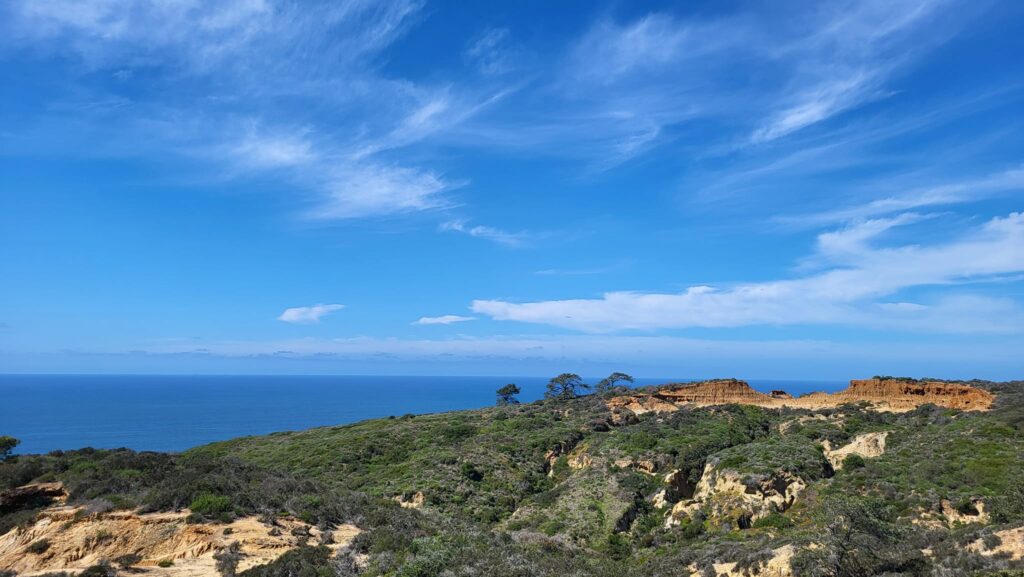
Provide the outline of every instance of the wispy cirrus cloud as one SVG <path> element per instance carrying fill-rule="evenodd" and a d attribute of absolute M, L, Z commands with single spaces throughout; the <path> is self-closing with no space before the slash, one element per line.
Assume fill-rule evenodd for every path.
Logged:
<path fill-rule="evenodd" d="M 319 323 L 322 318 L 331 313 L 345 308 L 345 305 L 339 304 L 318 304 L 310 306 L 287 308 L 276 319 L 284 322 L 298 324 L 312 324 Z"/>
<path fill-rule="evenodd" d="M 210 151 L 232 177 L 244 169 L 262 177 L 268 175 L 301 190 L 299 213 L 319 219 L 365 218 L 428 211 L 450 205 L 449 192 L 469 181 L 407 152 L 421 144 L 508 148 L 581 160 L 584 174 L 610 170 L 678 138 L 679 127 L 691 121 L 719 121 L 747 132 L 744 139 L 763 142 L 781 138 L 893 91 L 887 84 L 894 71 L 946 37 L 931 20 L 947 3 L 937 0 L 845 2 L 802 11 L 797 19 L 753 6 L 719 17 L 652 12 L 623 19 L 597 17 L 555 57 L 533 58 L 530 78 L 513 82 L 501 76 L 512 64 L 518 45 L 512 28 L 488 28 L 468 39 L 464 57 L 487 77 L 486 82 L 453 76 L 430 82 L 388 77 L 379 68 L 395 41 L 424 18 L 421 0 L 315 2 L 298 5 L 278 0 L 185 1 L 139 5 L 128 0 L 13 2 L 2 8 L 8 43 L 41 58 L 56 55 L 77 58 L 89 72 L 106 71 L 129 84 L 144 71 L 148 82 L 193 89 L 136 91 L 119 113 L 94 118 L 99 127 L 119 118 L 134 128 L 118 127 L 127 142 L 168 140 L 167 148 Z M 729 71 L 735 63 L 771 71 L 757 83 L 739 84 Z M 903 50 L 913 39 L 915 51 Z"/>
<path fill-rule="evenodd" d="M 908 61 L 907 41 L 911 41 L 917 53 L 944 39 L 942 32 L 927 26 L 930 17 L 946 4 L 947 0 L 900 0 L 895 2 L 872 1 L 834 4 L 822 7 L 823 14 L 810 33 L 783 43 L 777 47 L 777 57 L 796 63 L 789 83 L 791 87 L 782 91 L 773 107 L 779 109 L 751 134 L 752 143 L 762 143 L 779 138 L 876 99 L 883 98 L 888 94 L 885 83 L 893 73 Z"/>
<path fill-rule="evenodd" d="M 1024 168 L 1017 167 L 976 178 L 964 179 L 938 185 L 920 188 L 871 200 L 866 203 L 810 214 L 775 217 L 779 222 L 810 224 L 826 224 L 866 218 L 903 211 L 936 206 L 946 206 L 979 201 L 999 195 L 1024 192 Z"/>
<path fill-rule="evenodd" d="M 589 268 L 559 268 L 541 269 L 533 272 L 535 275 L 546 276 L 580 276 L 597 275 L 606 273 L 616 269 L 618 266 L 609 266 Z"/>
<path fill-rule="evenodd" d="M 300 5 L 274 0 L 237 0 L 213 4 L 191 1 L 139 5 L 125 0 L 46 3 L 17 2 L 4 6 L 9 43 L 42 59 L 56 54 L 80 60 L 86 73 L 107 70 L 124 82 L 133 82 L 134 70 L 144 71 L 148 83 L 173 83 L 176 89 L 137 92 L 122 110 L 78 111 L 76 122 L 85 127 L 89 121 L 102 131 L 113 124 L 116 136 L 174 152 L 186 150 L 204 162 L 220 166 L 225 177 L 272 177 L 299 189 L 297 213 L 319 220 L 376 217 L 433 210 L 448 205 L 445 193 L 465 181 L 444 178 L 439 171 L 405 162 L 388 153 L 410 146 L 458 124 L 494 96 L 464 89 L 454 96 L 450 85 L 435 86 L 388 79 L 378 72 L 375 61 L 415 20 L 424 3 L 418 0 L 318 2 Z M 347 125 L 357 120 L 360 128 L 352 131 Z"/>
<path fill-rule="evenodd" d="M 464 53 L 464 57 L 471 63 L 483 74 L 489 76 L 504 74 L 512 70 L 515 66 L 516 53 L 512 46 L 511 33 L 507 28 L 488 28 L 471 41 Z"/>
<path fill-rule="evenodd" d="M 416 325 L 447 325 L 464 322 L 476 320 L 476 318 L 467 316 L 453 315 L 449 314 L 435 317 L 422 317 L 412 323 Z"/>
<path fill-rule="evenodd" d="M 524 246 L 531 236 L 524 232 L 508 232 L 490 226 L 482 225 L 472 225 L 463 220 L 452 220 L 443 223 L 439 226 L 439 230 L 462 233 L 474 237 L 489 240 L 496 243 L 515 248 Z"/>

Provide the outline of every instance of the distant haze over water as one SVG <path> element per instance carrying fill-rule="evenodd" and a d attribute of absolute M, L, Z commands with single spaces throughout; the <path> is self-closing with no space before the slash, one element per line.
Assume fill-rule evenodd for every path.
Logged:
<path fill-rule="evenodd" d="M 178 451 L 206 443 L 242 436 L 350 423 L 365 419 L 476 408 L 494 405 L 496 389 L 512 381 L 522 388 L 521 400 L 526 403 L 541 398 L 548 378 L 534 377 L 358 376 L 89 375 L 0 375 L 0 435 L 11 435 L 22 440 L 18 453 L 41 453 L 59 449 L 127 447 L 140 450 Z M 832 392 L 846 387 L 846 381 L 766 380 L 748 379 L 749 384 L 763 392 L 781 388 L 794 395 L 818 390 Z M 638 378 L 636 386 L 688 381 L 693 379 Z M 601 377 L 584 379 L 593 384 Z"/>

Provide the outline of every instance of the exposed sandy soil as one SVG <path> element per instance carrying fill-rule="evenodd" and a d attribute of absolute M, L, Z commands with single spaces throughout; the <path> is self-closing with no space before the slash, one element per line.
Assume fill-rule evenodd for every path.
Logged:
<path fill-rule="evenodd" d="M 1020 527 L 999 531 L 994 534 L 1000 538 L 1001 543 L 993 549 L 986 549 L 982 540 L 978 540 L 968 546 L 968 549 L 979 554 L 989 556 L 999 554 L 1007 554 L 1013 560 L 1019 560 L 1024 559 L 1024 527 Z"/>
<path fill-rule="evenodd" d="M 791 563 L 796 549 L 790 545 L 786 545 L 773 551 L 773 556 L 762 566 L 757 569 L 757 573 L 749 573 L 736 569 L 737 562 L 726 562 L 714 563 L 713 567 L 716 577 L 748 577 L 753 574 L 759 577 L 793 577 Z M 696 567 L 691 565 L 688 569 L 691 573 L 691 577 L 703 577 L 703 573 L 699 572 Z"/>
<path fill-rule="evenodd" d="M 311 544 L 319 541 L 319 530 L 294 518 L 279 518 L 277 528 L 262 524 L 254 517 L 239 518 L 228 524 L 186 524 L 187 511 L 143 514 L 121 511 L 87 516 L 79 507 L 57 506 L 45 510 L 32 525 L 0 535 L 0 569 L 13 570 L 25 576 L 52 571 L 80 571 L 104 559 L 111 560 L 126 554 L 139 554 L 143 560 L 137 565 L 138 574 L 174 577 L 216 577 L 214 553 L 234 542 L 238 541 L 245 556 L 239 565 L 239 571 L 270 562 L 298 545 L 300 538 L 291 531 L 308 532 Z M 333 529 L 335 543 L 329 546 L 336 549 L 346 545 L 360 531 L 355 526 L 344 525 Z M 49 549 L 39 554 L 31 553 L 28 546 L 44 539 L 50 543 Z M 173 561 L 171 567 L 159 567 L 158 562 Z"/>

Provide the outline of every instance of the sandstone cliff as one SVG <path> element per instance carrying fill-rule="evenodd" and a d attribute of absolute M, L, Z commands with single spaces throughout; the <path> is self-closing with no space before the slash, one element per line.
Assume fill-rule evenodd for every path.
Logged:
<path fill-rule="evenodd" d="M 56 505 L 45 510 L 29 525 L 13 529 L 0 537 L 0 570 L 10 570 L 25 576 L 46 572 L 68 571 L 78 572 L 103 560 L 112 560 L 131 553 L 140 557 L 137 567 L 149 576 L 216 577 L 214 553 L 237 541 L 244 555 L 239 567 L 239 571 L 270 562 L 297 546 L 300 540 L 306 538 L 315 543 L 320 540 L 320 530 L 294 518 L 278 518 L 276 527 L 261 523 L 254 517 L 239 518 L 227 524 L 187 523 L 188 511 L 142 514 L 125 511 L 91 514 L 79 507 Z M 353 526 L 346 525 L 334 528 L 332 548 L 344 547 L 359 531 Z"/>
<path fill-rule="evenodd" d="M 634 414 L 652 412 L 672 412 L 685 405 L 709 406 L 733 403 L 754 405 L 772 408 L 787 407 L 812 409 L 834 407 L 844 404 L 866 402 L 875 410 L 903 412 L 928 403 L 944 407 L 963 410 L 989 410 L 995 397 L 988 391 L 962 383 L 873 378 L 865 380 L 852 380 L 848 389 L 835 393 L 813 393 L 794 398 L 782 390 L 772 391 L 771 395 L 758 392 L 741 380 L 713 380 L 690 384 L 672 384 L 664 385 L 649 393 L 635 393 L 612 398 L 607 403 L 614 413 L 621 415 L 624 410 Z"/>

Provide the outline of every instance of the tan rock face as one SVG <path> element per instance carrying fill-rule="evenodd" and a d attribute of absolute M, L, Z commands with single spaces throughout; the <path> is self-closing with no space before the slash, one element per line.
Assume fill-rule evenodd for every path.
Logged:
<path fill-rule="evenodd" d="M 797 550 L 791 545 L 786 545 L 773 551 L 773 556 L 757 569 L 756 576 L 761 577 L 792 577 L 792 559 Z M 714 563 L 713 567 L 715 571 L 716 577 L 749 577 L 750 573 L 736 569 L 738 562 L 724 562 L 722 563 Z M 700 576 L 699 572 L 694 574 Z"/>
<path fill-rule="evenodd" d="M 637 415 L 649 412 L 672 412 L 683 406 L 709 406 L 734 403 L 754 405 L 772 408 L 789 407 L 813 409 L 834 407 L 847 403 L 868 402 L 874 410 L 903 412 L 928 403 L 959 410 L 990 410 L 995 395 L 982 389 L 961 383 L 869 379 L 865 380 L 853 380 L 847 389 L 834 394 L 814 393 L 794 398 L 780 389 L 769 395 L 758 392 L 741 380 L 716 380 L 690 384 L 667 384 L 652 393 L 638 393 L 611 398 L 606 404 L 614 412 L 629 411 Z"/>
<path fill-rule="evenodd" d="M 649 475 L 653 475 L 658 474 L 659 466 L 655 461 L 648 459 L 634 459 L 629 458 L 625 459 L 616 459 L 613 464 L 622 469 L 631 469 L 635 471 Z"/>
<path fill-rule="evenodd" d="M 711 463 L 707 463 L 692 499 L 682 500 L 674 505 L 666 523 L 670 527 L 679 523 L 681 518 L 692 515 L 699 510 L 705 510 L 713 517 L 731 517 L 737 512 L 742 512 L 739 523 L 750 523 L 775 511 L 784 512 L 792 506 L 802 491 L 806 488 L 806 484 L 802 479 L 781 471 L 761 479 L 749 480 L 733 470 L 719 470 Z"/>
<path fill-rule="evenodd" d="M 982 555 L 989 556 L 1000 554 L 1007 554 L 1011 560 L 1019 560 L 1024 559 L 1024 527 L 1018 527 L 995 532 L 995 534 L 1000 540 L 1000 544 L 991 549 L 987 549 L 982 539 L 980 539 L 969 545 L 968 550 Z"/>
<path fill-rule="evenodd" d="M 425 503 L 425 495 L 420 491 L 418 491 L 407 497 L 404 495 L 398 495 L 392 498 L 403 508 L 419 509 L 423 507 Z"/>
<path fill-rule="evenodd" d="M 986 510 L 985 503 L 980 499 L 973 499 L 965 512 L 959 511 L 948 499 L 942 499 L 934 509 L 921 512 L 916 518 L 912 519 L 912 523 L 931 528 L 952 528 L 959 525 L 976 524 L 986 524 L 990 522 L 990 516 Z"/>
<path fill-rule="evenodd" d="M 876 432 L 858 435 L 852 439 L 850 443 L 834 450 L 826 445 L 825 456 L 835 470 L 841 470 L 846 457 L 852 454 L 856 454 L 865 458 L 874 458 L 882 455 L 885 451 L 885 444 L 889 432 Z"/>
<path fill-rule="evenodd" d="M 947 523 L 951 526 L 959 524 L 968 524 L 972 523 L 987 524 L 990 520 L 990 515 L 986 512 L 984 502 L 979 499 L 972 500 L 971 505 L 972 510 L 962 513 L 956 508 L 952 504 L 949 500 L 943 499 L 940 503 L 941 512 Z"/>
<path fill-rule="evenodd" d="M 310 542 L 317 542 L 320 535 L 318 529 L 296 519 L 284 518 L 278 520 L 278 528 L 260 523 L 255 517 L 240 518 L 228 524 L 186 524 L 187 511 L 166 513 L 139 514 L 121 511 L 84 517 L 81 508 L 60 506 L 46 509 L 32 525 L 0 535 L 0 569 L 12 570 L 23 576 L 52 571 L 79 571 L 104 560 L 112 560 L 127 554 L 139 554 L 142 559 L 138 566 L 147 568 L 146 575 L 212 577 L 217 576 L 213 555 L 233 542 L 239 543 L 245 556 L 239 566 L 239 571 L 270 562 L 297 546 L 300 538 L 292 535 L 294 528 L 310 535 Z M 333 530 L 335 544 L 329 545 L 336 549 L 346 545 L 359 531 L 355 526 L 344 525 Z M 50 544 L 44 552 L 36 554 L 29 551 L 31 545 L 44 540 Z M 161 560 L 174 562 L 170 567 L 158 567 Z"/>
<path fill-rule="evenodd" d="M 712 405 L 732 403 L 757 404 L 771 401 L 774 397 L 755 391 L 746 382 L 737 380 L 715 380 L 670 388 L 659 392 L 660 396 L 673 404 L 684 403 L 690 403 L 702 405 Z"/>
<path fill-rule="evenodd" d="M 22 486 L 6 491 L 0 492 L 0 509 L 18 510 L 28 502 L 42 499 L 51 502 L 63 503 L 67 500 L 68 495 L 62 484 L 58 482 L 51 483 L 35 483 Z"/>
<path fill-rule="evenodd" d="M 589 453 L 585 451 L 577 451 L 570 455 L 567 461 L 569 467 L 574 470 L 580 470 L 591 467 L 593 463 L 593 460 Z"/>
<path fill-rule="evenodd" d="M 944 407 L 965 410 L 989 410 L 994 400 L 994 395 L 982 389 L 961 383 L 952 383 L 932 381 L 927 382 L 869 379 L 868 380 L 852 380 L 849 388 L 832 396 L 841 402 L 851 402 L 868 401 L 893 411 L 911 410 L 923 404 L 929 403 Z"/>

